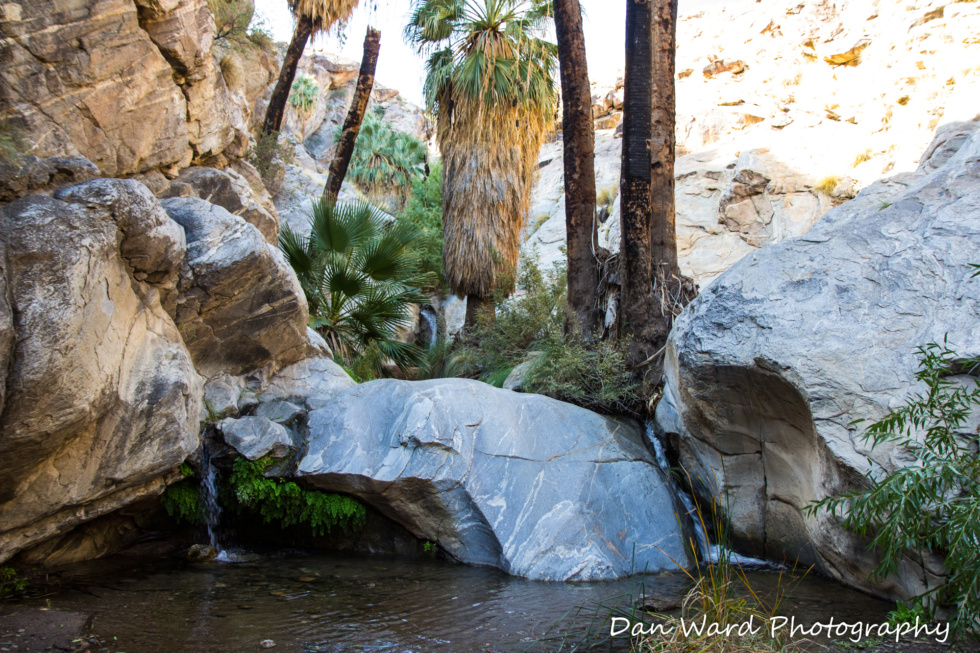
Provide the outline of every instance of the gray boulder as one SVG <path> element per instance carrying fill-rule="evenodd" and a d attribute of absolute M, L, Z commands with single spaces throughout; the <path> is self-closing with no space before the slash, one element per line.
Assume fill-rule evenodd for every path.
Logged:
<path fill-rule="evenodd" d="M 167 476 L 198 446 L 202 385 L 172 318 L 163 305 L 173 293 L 185 250 L 182 230 L 169 219 L 149 190 L 135 181 L 99 179 L 61 190 L 54 196 L 30 196 L 0 208 L 0 405 L 0 563 L 18 552 L 164 489 Z"/>
<path fill-rule="evenodd" d="M 234 215 L 238 216 L 257 228 L 268 243 L 274 247 L 278 247 L 279 220 L 271 201 L 264 205 L 245 177 L 234 169 L 229 168 L 222 170 L 204 167 L 191 167 L 182 171 L 173 186 L 189 186 L 194 196 L 222 207 Z M 248 164 L 241 163 L 240 167 L 245 170 Z M 185 195 L 180 192 L 172 192 L 175 196 Z"/>
<path fill-rule="evenodd" d="M 542 580 L 596 580 L 677 568 L 670 558 L 686 564 L 685 541 L 671 489 L 634 426 L 541 396 L 517 394 L 474 381 L 454 379 L 422 382 L 376 381 L 333 395 L 328 406 L 309 414 L 309 446 L 296 474 L 315 487 L 357 496 L 422 539 L 434 541 L 460 562 L 497 567 L 513 575 Z"/>
<path fill-rule="evenodd" d="M 269 245 L 255 227 L 221 207 L 196 198 L 173 198 L 162 202 L 170 217 L 184 228 L 187 242 L 187 255 L 181 282 L 180 304 L 176 322 L 200 373 L 209 378 L 224 374 L 238 376 L 260 369 L 276 370 L 313 353 L 307 335 L 308 310 L 304 294 L 294 273 L 278 250 Z"/>
<path fill-rule="evenodd" d="M 293 403 L 286 401 L 277 400 L 267 403 L 261 404 L 255 408 L 255 416 L 268 419 L 276 423 L 285 425 L 293 422 L 306 415 L 305 409 Z"/>
<path fill-rule="evenodd" d="M 302 406 L 309 410 L 321 408 L 332 403 L 335 394 L 358 385 L 343 369 L 329 358 L 310 358 L 294 364 L 283 369 L 271 379 L 266 387 L 258 396 L 258 400 L 262 402 L 287 401 Z"/>
<path fill-rule="evenodd" d="M 949 346 L 964 357 L 980 356 L 980 280 L 971 278 L 970 263 L 980 262 L 980 123 L 972 123 L 952 155 L 948 129 L 943 134 L 947 146 L 929 148 L 941 161 L 925 158 L 918 174 L 874 184 L 849 203 L 828 213 L 805 236 L 782 242 L 748 256 L 706 288 L 678 320 L 668 342 L 665 395 L 656 412 L 660 430 L 679 437 L 681 461 L 699 482 L 701 494 L 714 495 L 731 521 L 736 544 L 750 553 L 799 561 L 856 587 L 892 597 L 910 596 L 934 584 L 941 567 L 935 560 L 911 560 L 893 577 L 880 582 L 868 580 L 877 560 L 861 540 L 846 532 L 829 515 L 808 516 L 802 511 L 813 501 L 862 485 L 864 474 L 884 475 L 912 461 L 906 453 L 887 446 L 870 449 L 854 420 L 877 420 L 904 401 L 914 388 L 918 346 L 948 338 Z"/>
<path fill-rule="evenodd" d="M 227 444 L 250 461 L 255 461 L 267 455 L 277 459 L 285 458 L 298 448 L 297 437 L 286 428 L 264 417 L 251 416 L 237 419 L 230 418 L 220 421 L 217 426 Z"/>

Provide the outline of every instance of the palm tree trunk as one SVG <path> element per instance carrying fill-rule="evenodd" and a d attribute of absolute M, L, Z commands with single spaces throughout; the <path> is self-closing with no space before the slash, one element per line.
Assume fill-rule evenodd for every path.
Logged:
<path fill-rule="evenodd" d="M 368 26 L 363 46 L 363 54 L 355 94 L 344 124 L 343 130 L 337 145 L 337 149 L 330 166 L 326 185 L 323 192 L 323 200 L 336 201 L 349 167 L 356 141 L 372 90 L 380 47 L 380 31 Z"/>
<path fill-rule="evenodd" d="M 646 359 L 656 351 L 653 346 L 660 334 L 652 331 L 650 323 L 655 314 L 650 240 L 652 221 L 651 190 L 651 163 L 648 143 L 651 133 L 652 95 L 651 83 L 653 72 L 650 3 L 626 0 L 626 52 L 622 164 L 621 177 L 621 274 L 622 278 L 621 333 L 631 336 L 631 362 L 635 364 Z"/>
<path fill-rule="evenodd" d="M 655 272 L 659 266 L 665 279 L 679 278 L 675 223 L 675 178 L 674 174 L 676 105 L 675 98 L 675 53 L 678 0 L 656 0 L 652 5 L 651 27 L 652 37 L 652 103 L 651 166 L 652 216 L 651 233 L 651 265 Z"/>
<path fill-rule="evenodd" d="M 285 112 L 286 105 L 296 73 L 297 68 L 311 34 L 313 25 L 312 19 L 304 15 L 300 15 L 297 20 L 292 39 L 287 49 L 281 69 L 278 81 L 269 102 L 263 125 L 263 131 L 268 134 L 280 131 Z"/>
<path fill-rule="evenodd" d="M 553 6 L 558 45 L 563 105 L 564 179 L 566 206 L 567 256 L 567 284 L 566 331 L 579 334 L 587 339 L 592 336 L 597 326 L 596 291 L 598 284 L 598 270 L 594 254 L 596 239 L 596 199 L 594 153 L 594 126 L 591 114 L 591 93 L 588 75 L 585 44 L 579 0 L 554 0 Z"/>

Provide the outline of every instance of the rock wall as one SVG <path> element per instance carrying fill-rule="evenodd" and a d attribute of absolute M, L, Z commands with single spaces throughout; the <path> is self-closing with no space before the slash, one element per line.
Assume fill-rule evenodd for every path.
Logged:
<path fill-rule="evenodd" d="M 828 213 L 806 234 L 748 255 L 704 290 L 676 322 L 668 343 L 665 394 L 657 410 L 658 429 L 672 438 L 701 495 L 715 498 L 730 520 L 736 544 L 749 553 L 815 565 L 822 572 L 861 589 L 900 599 L 933 587 L 942 569 L 941 560 L 909 558 L 896 576 L 878 582 L 868 579 L 877 559 L 862 540 L 843 530 L 830 515 L 806 516 L 808 503 L 864 484 L 864 474 L 883 475 L 912 462 L 907 454 L 888 445 L 871 449 L 854 420 L 877 420 L 901 404 L 915 387 L 916 347 L 948 338 L 949 347 L 965 358 L 980 356 L 980 280 L 970 278 L 980 247 L 980 120 L 942 126 L 917 173 L 900 176 L 871 185 L 850 202 Z"/>
<path fill-rule="evenodd" d="M 256 49 L 247 48 L 241 56 L 214 48 L 215 26 L 205 0 L 70 0 L 53 4 L 42 2 L 4 3 L 0 13 L 0 117 L 19 130 L 30 147 L 29 154 L 42 158 L 82 155 L 94 163 L 104 176 L 122 176 L 158 169 L 173 173 L 195 161 L 223 164 L 242 155 L 247 148 L 252 97 L 243 83 L 228 84 L 221 63 L 233 56 L 263 61 L 252 69 L 273 66 Z"/>
<path fill-rule="evenodd" d="M 676 218 L 679 261 L 683 272 L 704 286 L 743 257 L 767 245 L 805 233 L 819 217 L 884 175 L 913 171 L 938 124 L 972 119 L 980 89 L 980 9 L 975 3 L 916 0 L 897 8 L 874 0 L 768 1 L 764 3 L 736 3 L 681 17 L 678 27 Z M 620 246 L 618 187 L 620 170 L 622 83 L 595 83 L 592 108 L 597 130 L 596 154 L 597 192 L 608 200 L 600 209 L 600 245 L 615 252 Z M 542 148 L 539 177 L 526 229 L 525 256 L 534 247 L 545 265 L 563 259 L 558 248 L 565 243 L 561 143 Z"/>

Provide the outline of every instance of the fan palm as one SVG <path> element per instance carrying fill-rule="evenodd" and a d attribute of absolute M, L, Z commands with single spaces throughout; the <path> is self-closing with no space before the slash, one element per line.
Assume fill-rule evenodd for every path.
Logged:
<path fill-rule="evenodd" d="M 368 113 L 361 126 L 349 170 L 349 179 L 375 201 L 395 196 L 394 209 L 399 208 L 404 202 L 413 181 L 425 177 L 426 146 L 416 138 L 392 130 L 388 124 L 373 113 Z"/>
<path fill-rule="evenodd" d="M 548 0 L 416 0 L 405 37 L 429 56 L 425 92 L 428 108 L 437 115 L 437 135 L 444 165 L 444 262 L 447 281 L 456 294 L 470 296 L 471 304 L 480 304 L 496 291 L 511 292 L 524 219 L 527 214 L 536 163 L 541 144 L 554 118 L 557 96 L 554 78 L 558 48 L 541 37 L 552 16 Z"/>
<path fill-rule="evenodd" d="M 308 41 L 311 37 L 321 32 L 326 32 L 336 25 L 349 19 L 360 0 L 287 0 L 291 11 L 296 19 L 293 36 L 285 54 L 279 77 L 268 106 L 263 124 L 263 132 L 274 133 L 280 130 L 287 102 L 299 62 Z"/>
<path fill-rule="evenodd" d="M 403 370 L 418 364 L 422 353 L 418 347 L 397 341 L 398 329 L 411 324 L 409 305 L 427 303 L 428 299 L 419 289 L 432 284 L 431 275 L 419 274 L 413 246 L 419 235 L 418 227 L 409 223 L 389 223 L 368 204 L 340 203 L 319 200 L 314 202 L 310 236 L 302 238 L 285 225 L 280 234 L 280 246 L 286 258 L 297 274 L 309 305 L 312 327 L 324 335 L 336 354 L 349 363 L 369 347 L 376 346 L 383 356 Z"/>

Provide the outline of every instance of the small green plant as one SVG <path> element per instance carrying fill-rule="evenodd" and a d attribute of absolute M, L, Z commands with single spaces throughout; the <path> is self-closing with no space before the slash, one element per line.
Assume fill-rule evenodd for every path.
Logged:
<path fill-rule="evenodd" d="M 892 203 L 888 202 L 882 202 L 879 207 L 879 210 L 884 210 L 892 206 Z"/>
<path fill-rule="evenodd" d="M 293 146 L 285 137 L 281 138 L 279 133 L 261 133 L 256 136 L 253 144 L 246 155 L 246 159 L 257 169 L 263 180 L 267 182 L 273 178 L 295 159 L 295 151 Z"/>
<path fill-rule="evenodd" d="M 423 552 L 429 555 L 434 554 L 436 550 L 436 546 L 433 542 L 429 541 L 424 541 L 422 546 Z"/>
<path fill-rule="evenodd" d="M 0 567 L 0 600 L 8 599 L 21 594 L 25 591 L 28 585 L 28 581 L 17 574 L 15 569 L 8 567 Z"/>
<path fill-rule="evenodd" d="M 313 114 L 320 88 L 313 77 L 306 75 L 302 75 L 294 81 L 289 98 L 289 103 L 297 112 L 304 120 Z"/>
<path fill-rule="evenodd" d="M 921 621 L 927 619 L 921 606 L 898 602 L 895 610 L 890 612 L 888 616 L 888 623 L 893 626 L 898 626 L 904 624 L 913 623 L 918 619 Z"/>
<path fill-rule="evenodd" d="M 203 507 L 200 498 L 200 484 L 196 479 L 188 478 L 167 487 L 162 496 L 163 507 L 169 515 L 179 523 L 196 524 L 202 520 L 203 514 Z"/>
<path fill-rule="evenodd" d="M 945 554 L 946 582 L 912 599 L 904 610 L 919 612 L 932 620 L 941 606 L 950 610 L 951 633 L 960 638 L 980 636 L 980 558 L 977 554 L 977 543 L 980 536 L 980 460 L 976 455 L 980 434 L 967 431 L 967 424 L 980 410 L 980 360 L 962 360 L 943 341 L 918 348 L 920 367 L 915 379 L 926 389 L 912 394 L 904 405 L 868 427 L 863 437 L 875 447 L 888 443 L 910 453 L 917 461 L 881 478 L 869 472 L 865 488 L 817 501 L 806 509 L 812 515 L 824 509 L 839 519 L 844 527 L 870 539 L 870 545 L 882 556 L 872 576 L 879 578 L 895 573 L 908 552 Z M 974 377 L 967 383 L 954 379 L 955 375 Z"/>
<path fill-rule="evenodd" d="M 180 473 L 184 476 L 193 476 L 194 472 L 193 468 L 186 461 L 180 465 L 179 469 Z"/>
<path fill-rule="evenodd" d="M 282 529 L 298 524 L 307 524 L 315 534 L 320 536 L 338 526 L 347 531 L 364 525 L 367 515 L 364 505 L 349 497 L 304 489 L 295 483 L 274 478 L 266 478 L 263 474 L 272 461 L 267 458 L 251 461 L 239 457 L 233 464 L 233 471 L 229 481 L 232 495 L 239 511 L 244 509 L 260 516 L 266 524 L 277 522 Z"/>
<path fill-rule="evenodd" d="M 208 0 L 207 4 L 214 18 L 216 32 L 214 38 L 215 42 L 223 40 L 238 44 L 248 39 L 247 30 L 252 20 L 254 13 L 254 2 L 250 0 Z"/>
<path fill-rule="evenodd" d="M 18 163 L 24 151 L 24 141 L 21 131 L 14 126 L 9 121 L 5 120 L 0 122 L 0 164 L 14 165 Z"/>

